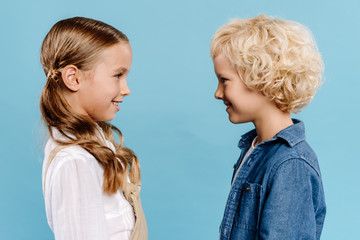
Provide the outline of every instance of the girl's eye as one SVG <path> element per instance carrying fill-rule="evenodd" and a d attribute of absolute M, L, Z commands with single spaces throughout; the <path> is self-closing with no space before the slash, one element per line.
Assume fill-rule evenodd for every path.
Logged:
<path fill-rule="evenodd" d="M 124 75 L 122 74 L 124 73 L 118 73 L 120 74 L 115 75 L 115 77 L 119 78 Z"/>

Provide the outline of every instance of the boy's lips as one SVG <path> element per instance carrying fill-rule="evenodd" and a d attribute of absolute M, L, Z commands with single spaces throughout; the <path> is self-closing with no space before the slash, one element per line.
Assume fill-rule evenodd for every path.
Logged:
<path fill-rule="evenodd" d="M 231 106 L 232 104 L 230 102 L 226 101 L 224 101 L 224 104 L 227 106 Z"/>
<path fill-rule="evenodd" d="M 229 102 L 227 101 L 224 101 L 224 104 L 227 106 L 226 111 L 233 105 Z"/>

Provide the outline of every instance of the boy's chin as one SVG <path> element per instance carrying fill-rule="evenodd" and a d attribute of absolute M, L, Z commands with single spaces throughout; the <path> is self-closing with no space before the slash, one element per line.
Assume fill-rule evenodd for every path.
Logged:
<path fill-rule="evenodd" d="M 237 118 L 239 117 L 234 117 L 230 115 L 229 114 L 229 118 L 228 118 L 231 123 L 236 124 L 240 124 L 250 122 L 243 119 Z"/>
<path fill-rule="evenodd" d="M 229 116 L 229 121 L 234 124 L 239 124 L 243 122 L 236 120 L 238 119 L 234 119 Z"/>

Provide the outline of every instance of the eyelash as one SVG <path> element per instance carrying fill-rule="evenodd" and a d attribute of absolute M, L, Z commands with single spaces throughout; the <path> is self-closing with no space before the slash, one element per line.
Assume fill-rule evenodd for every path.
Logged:
<path fill-rule="evenodd" d="M 220 78 L 220 82 L 223 83 L 224 83 L 230 79 L 224 78 Z"/>
<path fill-rule="evenodd" d="M 123 73 L 120 73 L 114 76 L 117 78 L 121 78 L 119 77 L 123 76 Z"/>

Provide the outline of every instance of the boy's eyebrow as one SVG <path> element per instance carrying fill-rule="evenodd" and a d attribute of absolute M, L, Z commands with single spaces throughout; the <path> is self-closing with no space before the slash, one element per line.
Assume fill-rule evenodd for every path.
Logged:
<path fill-rule="evenodd" d="M 219 79 L 224 78 L 221 74 L 217 74 L 217 76 Z"/>

